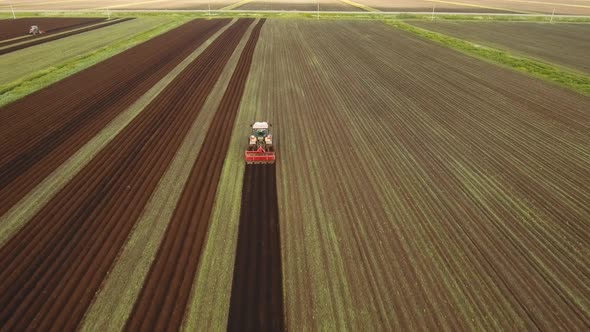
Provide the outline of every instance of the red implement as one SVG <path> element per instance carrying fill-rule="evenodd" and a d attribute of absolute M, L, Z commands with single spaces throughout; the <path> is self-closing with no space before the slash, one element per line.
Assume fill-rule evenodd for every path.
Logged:
<path fill-rule="evenodd" d="M 257 150 L 251 151 L 245 151 L 245 158 L 247 164 L 271 164 L 275 163 L 275 151 L 266 151 L 261 145 Z"/>

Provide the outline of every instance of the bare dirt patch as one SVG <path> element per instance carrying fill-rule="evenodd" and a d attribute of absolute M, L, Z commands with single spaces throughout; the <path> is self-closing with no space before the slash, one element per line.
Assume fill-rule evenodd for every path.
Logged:
<path fill-rule="evenodd" d="M 283 296 L 281 254 L 280 231 L 276 183 L 276 165 L 247 165 L 244 173 L 238 238 L 228 325 L 228 330 L 233 331 L 247 330 L 252 331 L 281 331 L 285 329 L 283 306 Z"/>

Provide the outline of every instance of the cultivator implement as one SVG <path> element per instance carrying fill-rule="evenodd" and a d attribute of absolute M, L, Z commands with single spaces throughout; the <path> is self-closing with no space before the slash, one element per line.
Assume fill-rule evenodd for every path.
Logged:
<path fill-rule="evenodd" d="M 270 164 L 275 163 L 275 159 L 276 157 L 274 151 L 265 151 L 261 145 L 257 150 L 253 151 L 245 151 L 245 159 L 247 164 Z"/>

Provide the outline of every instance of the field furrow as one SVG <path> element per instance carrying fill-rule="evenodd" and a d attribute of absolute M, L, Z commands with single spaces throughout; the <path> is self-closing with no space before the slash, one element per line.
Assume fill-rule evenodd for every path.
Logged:
<path fill-rule="evenodd" d="M 511 72 L 372 22 L 298 22 L 270 21 L 263 30 L 251 78 L 258 84 L 247 90 L 244 99 L 263 113 L 270 112 L 270 120 L 281 133 L 281 157 L 277 173 L 287 328 L 372 329 L 418 329 L 422 328 L 492 330 L 505 328 L 530 329 L 585 329 L 590 321 L 588 228 L 590 189 L 584 179 L 590 177 L 589 116 L 590 101 L 581 95 Z"/>
<path fill-rule="evenodd" d="M 233 331 L 247 330 L 254 331 L 281 331 L 285 329 L 284 321 L 280 232 L 276 185 L 276 165 L 247 165 L 243 179 L 242 196 L 239 231 L 233 279 L 232 292 L 227 329 Z"/>
<path fill-rule="evenodd" d="M 0 199 L 3 203 L 0 207 L 0 216 L 4 213 L 76 151 L 93 137 L 108 123 L 146 92 L 197 47 L 206 40 L 227 21 L 194 21 L 122 53 L 56 84 L 0 109 L 0 129 L 4 138 L 0 143 Z M 196 32 L 199 38 L 192 38 Z"/>
<path fill-rule="evenodd" d="M 110 143 L 55 197 L 18 233 L 1 248 L 0 259 L 4 265 L 9 267 L 0 278 L 2 309 L 0 316 L 3 327 L 9 328 L 14 327 L 71 329 L 76 327 L 97 290 L 161 175 L 165 170 L 197 113 L 191 108 L 203 104 L 219 72 L 225 65 L 226 60 L 225 53 L 232 53 L 232 49 L 217 46 L 202 54 L 156 97 L 153 102 Z M 209 36 L 228 22 L 228 20 L 189 24 L 188 35 L 193 36 L 196 32 L 201 37 Z M 223 45 L 237 38 L 231 35 L 237 31 L 227 31 L 215 45 Z M 186 90 L 198 92 L 187 95 Z M 200 38 L 191 38 L 203 42 Z M 243 29 L 243 24 L 236 29 Z M 213 75 L 213 80 L 206 80 Z"/>
<path fill-rule="evenodd" d="M 505 50 L 492 49 L 391 21 L 364 19 L 310 19 L 311 13 L 257 13 L 267 18 L 195 19 L 203 13 L 173 11 L 169 13 L 143 12 L 134 20 L 35 18 L 0 22 L 0 51 L 42 43 L 0 57 L 0 208 L 0 331 L 153 331 L 248 330 L 493 331 L 512 330 L 583 331 L 590 330 L 590 98 L 584 94 L 582 74 L 558 65 L 585 71 L 584 24 L 539 24 L 485 22 L 469 31 L 458 29 L 472 23 L 415 23 L 430 29 L 473 36 Z M 502 12 L 551 6 L 547 0 L 529 4 L 519 0 L 452 1 L 318 0 L 220 0 L 209 4 L 206 0 L 92 1 L 67 0 L 48 3 L 24 0 L 16 8 L 41 6 L 109 9 L 152 8 L 207 8 L 229 10 L 244 9 L 365 10 L 425 8 L 436 5 L 436 10 Z M 253 122 L 270 122 L 277 159 L 274 165 L 246 165 L 243 154 Z M 49 34 L 30 38 L 20 30 L 36 23 Z M 582 10 L 585 5 L 563 0 L 562 9 Z M 472 20 L 504 20 L 508 17 L 473 15 Z M 524 57 L 537 55 L 551 64 Z M 523 55 L 511 56 L 512 47 Z"/>
<path fill-rule="evenodd" d="M 71 36 L 81 33 L 90 31 L 120 23 L 134 19 L 132 18 L 123 18 L 109 21 L 105 23 L 94 24 L 89 26 L 78 29 L 57 34 L 41 38 L 36 38 L 32 40 L 24 42 L 20 42 L 16 45 L 5 47 L 0 43 L 0 55 L 9 53 L 26 48 L 37 45 L 57 40 Z"/>
<path fill-rule="evenodd" d="M 125 329 L 132 330 L 152 328 L 159 329 L 165 327 L 176 329 L 180 327 L 191 291 L 211 213 L 219 179 L 231 136 L 231 131 L 240 103 L 259 33 L 265 20 L 261 20 L 251 34 L 211 124 L 201 150 L 194 165 L 158 252 L 127 325 Z M 241 38 L 243 34 L 236 34 L 236 38 Z"/>
<path fill-rule="evenodd" d="M 27 39 L 32 39 L 36 37 L 28 35 L 29 30 L 32 25 L 36 25 L 47 34 L 52 34 L 96 23 L 104 20 L 104 18 L 55 18 L 40 17 L 36 18 L 22 18 L 14 20 L 4 20 L 0 21 L 0 47 L 12 42 L 16 39 L 26 38 Z"/>

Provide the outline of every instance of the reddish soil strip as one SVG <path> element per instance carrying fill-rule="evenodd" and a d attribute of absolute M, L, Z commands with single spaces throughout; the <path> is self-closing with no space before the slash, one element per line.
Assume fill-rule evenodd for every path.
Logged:
<path fill-rule="evenodd" d="M 285 329 L 284 321 L 280 233 L 276 183 L 276 165 L 247 165 L 245 171 L 242 194 L 239 234 L 234 271 L 228 326 L 229 331 L 279 331 Z"/>
<path fill-rule="evenodd" d="M 38 25 L 40 29 L 46 32 L 46 34 L 55 33 L 66 30 L 72 29 L 86 25 L 93 24 L 105 20 L 104 18 L 21 18 L 23 19 L 9 20 L 0 20 L 0 40 L 12 39 L 14 38 L 28 35 L 29 30 L 32 25 Z"/>
<path fill-rule="evenodd" d="M 104 24 L 94 25 L 74 31 L 68 32 L 62 34 L 56 35 L 41 39 L 37 38 L 32 39 L 31 42 L 17 45 L 0 50 L 0 55 L 5 54 L 32 46 L 42 44 L 48 42 L 57 40 L 81 33 L 90 31 L 106 27 L 123 22 L 125 22 L 134 19 L 132 18 L 125 18 L 118 20 L 114 20 L 110 22 Z M 19 41 L 22 42 L 22 40 Z"/>
<path fill-rule="evenodd" d="M 241 100 L 249 72 L 254 51 L 264 20 L 261 20 L 253 30 L 240 58 L 209 129 L 201 151 L 195 163 L 164 238 L 162 244 L 126 326 L 126 330 L 176 330 L 180 328 L 193 283 L 206 233 L 222 168 L 228 148 L 234 122 Z"/>
<path fill-rule="evenodd" d="M 196 117 L 218 77 L 250 21 L 231 27 L 191 64 L 85 168 L 0 250 L 0 265 L 4 267 L 0 273 L 0 330 L 48 329 L 71 330 L 77 326 L 145 204 L 183 139 L 184 135 Z M 187 35 L 192 39 L 201 39 L 201 33 L 213 33 L 230 20 L 189 22 L 190 29 L 175 37 L 184 43 L 190 44 L 182 35 Z"/>
<path fill-rule="evenodd" d="M 149 41 L 139 45 L 12 104 L 0 109 L 0 128 L 3 138 L 0 143 L 0 214 L 2 215 L 95 135 L 107 124 L 121 112 L 126 109 L 193 51 L 225 24 L 229 20 L 218 21 L 197 20 L 193 21 Z"/>

